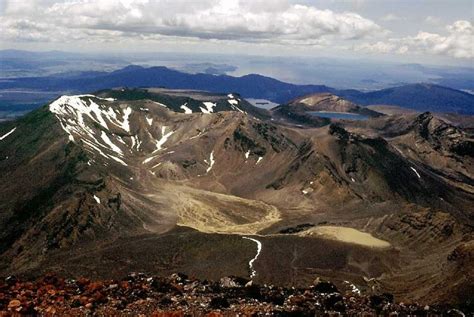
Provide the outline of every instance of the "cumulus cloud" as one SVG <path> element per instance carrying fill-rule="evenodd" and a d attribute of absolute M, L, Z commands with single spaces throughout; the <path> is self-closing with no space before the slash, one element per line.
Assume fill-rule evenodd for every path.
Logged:
<path fill-rule="evenodd" d="M 408 37 L 401 39 L 401 43 L 418 51 L 437 54 L 447 55 L 458 58 L 474 58 L 474 34 L 471 22 L 463 20 L 459 20 L 446 27 L 449 34 L 443 36 L 439 34 L 426 32 L 419 32 L 415 37 Z"/>
<path fill-rule="evenodd" d="M 257 48 L 270 44 L 285 45 L 285 47 L 346 49 L 379 54 L 405 54 L 412 53 L 435 54 L 458 58 L 473 58 L 473 27 L 469 21 L 460 20 L 447 27 L 444 34 L 422 31 L 412 36 L 398 37 L 371 20 L 355 12 L 337 12 L 308 5 L 309 1 L 300 1 L 307 4 L 298 4 L 298 0 L 79 0 L 3 0 L 0 22 L 0 41 L 11 43 L 20 42 L 93 43 L 97 42 L 132 43 L 148 44 L 152 41 L 163 43 L 208 43 L 240 44 L 242 48 L 251 45 Z M 403 17 L 392 13 L 377 19 L 381 21 L 402 23 Z M 429 16 L 424 22 L 426 26 L 439 20 Z M 355 2 L 366 5 L 364 0 L 359 0 Z"/>
<path fill-rule="evenodd" d="M 87 0 L 65 1 L 39 0 L 19 1 L 7 1 L 4 13 L 0 20 L 0 24 L 5 31 L 0 36 L 11 41 L 18 40 L 27 40 L 29 36 L 20 33 L 29 31 L 21 28 L 19 22 L 35 25 L 30 31 L 40 40 L 40 33 L 51 41 L 66 41 L 76 36 L 80 36 L 87 30 L 96 30 L 100 39 L 110 31 L 110 36 L 119 34 L 125 36 L 147 37 L 159 35 L 164 36 L 220 40 L 230 40 L 248 42 L 290 43 L 308 45 L 325 43 L 333 39 L 348 40 L 366 38 L 384 33 L 382 28 L 374 22 L 353 12 L 336 13 L 330 10 L 322 10 L 313 6 L 293 4 L 286 0 L 173 0 Z"/>
<path fill-rule="evenodd" d="M 423 31 L 418 32 L 415 36 L 409 36 L 401 38 L 392 38 L 382 42 L 368 43 L 360 44 L 355 47 L 356 50 L 374 53 L 395 53 L 404 54 L 408 52 L 413 53 L 417 53 L 432 54 L 450 56 L 456 58 L 464 58 L 469 59 L 474 58 L 474 34 L 471 22 L 463 20 L 459 20 L 446 27 L 447 34 L 445 35 Z"/>

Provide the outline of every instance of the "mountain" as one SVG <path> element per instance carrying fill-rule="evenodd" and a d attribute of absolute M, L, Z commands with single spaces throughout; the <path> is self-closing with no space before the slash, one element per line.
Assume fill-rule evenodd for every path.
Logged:
<path fill-rule="evenodd" d="M 306 94 L 317 92 L 330 91 L 329 87 L 318 85 L 296 85 L 282 82 L 275 79 L 255 74 L 238 77 L 223 75 L 218 76 L 207 74 L 190 74 L 181 72 L 164 67 L 157 67 L 145 68 L 138 66 L 128 66 L 123 69 L 89 78 L 64 78 L 42 77 L 19 78 L 0 83 L 0 89 L 7 89 L 20 87 L 30 89 L 85 92 L 115 87 L 164 87 L 174 89 L 185 89 L 204 90 L 212 92 L 233 91 L 237 92 L 246 98 L 258 98 L 271 100 L 280 103 L 297 97 Z"/>
<path fill-rule="evenodd" d="M 308 124 L 316 126 L 320 126 L 327 125 L 331 120 L 327 117 L 316 116 L 315 114 L 323 115 L 325 114 L 330 116 L 335 113 L 346 115 L 352 115 L 359 116 L 362 118 L 366 118 L 383 116 L 383 114 L 377 112 L 364 107 L 359 106 L 338 96 L 327 93 L 320 93 L 306 96 L 296 99 L 287 104 L 285 104 L 275 107 L 272 111 L 273 115 L 281 119 L 296 123 L 304 124 Z"/>
<path fill-rule="evenodd" d="M 297 85 L 283 82 L 272 78 L 254 74 L 238 77 L 234 77 L 226 75 L 196 74 L 190 74 L 181 72 L 164 67 L 156 67 L 146 68 L 136 65 L 132 65 L 112 72 L 86 72 L 79 74 L 58 76 L 11 78 L 0 82 L 0 89 L 21 89 L 83 93 L 116 87 L 163 87 L 171 89 L 203 90 L 216 93 L 224 91 L 230 91 L 238 93 L 244 98 L 265 99 L 281 104 L 288 103 L 295 99 L 317 93 L 332 93 L 357 104 L 365 105 L 378 104 L 397 105 L 422 111 L 447 112 L 454 112 L 464 114 L 473 114 L 474 95 L 460 91 L 440 86 L 428 84 L 414 84 L 365 93 L 355 90 L 339 90 L 322 85 Z"/>
<path fill-rule="evenodd" d="M 390 88 L 377 91 L 364 93 L 352 90 L 339 92 L 338 94 L 356 103 L 364 105 L 396 105 L 420 111 L 444 112 L 448 112 L 464 114 L 474 114 L 474 95 L 461 91 L 449 88 L 431 84 L 411 84 L 398 87 Z"/>
<path fill-rule="evenodd" d="M 229 275 L 246 277 L 260 283 L 293 286 L 307 285 L 319 277 L 332 280 L 339 288 L 352 284 L 366 294 L 393 293 L 398 300 L 462 303 L 469 300 L 473 290 L 473 226 L 474 176 L 472 135 L 428 113 L 398 116 L 375 116 L 364 121 L 330 121 L 322 127 L 301 127 L 281 119 L 270 112 L 255 108 L 232 91 L 221 94 L 187 90 L 119 88 L 99 91 L 93 95 L 63 96 L 17 120 L 0 124 L 0 275 L 36 276 L 53 271 L 66 276 L 89 276 L 103 279 L 118 278 L 132 271 L 163 275 L 182 272 L 198 278 L 216 280 Z M 330 95 L 334 103 L 354 110 L 360 108 Z"/>

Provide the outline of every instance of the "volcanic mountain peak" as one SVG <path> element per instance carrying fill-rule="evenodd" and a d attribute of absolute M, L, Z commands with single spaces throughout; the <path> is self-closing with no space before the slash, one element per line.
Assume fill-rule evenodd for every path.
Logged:
<path fill-rule="evenodd" d="M 317 110 L 321 110 L 327 107 L 334 107 L 338 106 L 340 111 L 340 109 L 349 110 L 354 109 L 357 105 L 340 97 L 330 93 L 318 93 L 296 99 L 290 103 L 302 103 L 310 107 L 314 107 L 316 111 Z"/>
<path fill-rule="evenodd" d="M 474 157 L 474 137 L 471 135 L 456 127 L 445 122 L 429 113 L 425 113 L 420 115 L 415 119 L 413 128 L 415 135 L 431 144 L 434 150 L 443 151 L 451 155 L 455 154 L 461 157 Z"/>
<path fill-rule="evenodd" d="M 353 103 L 336 95 L 329 93 L 319 93 L 300 98 L 290 102 L 290 105 L 299 105 L 303 104 L 308 111 L 316 111 L 339 112 L 352 113 L 363 114 L 371 117 L 375 117 L 382 116 L 382 114 L 360 106 Z"/>
<path fill-rule="evenodd" d="M 129 96 L 130 100 L 119 100 L 115 98 L 90 95 L 62 96 L 49 105 L 49 109 L 59 121 L 63 130 L 67 133 L 70 141 L 77 141 L 84 145 L 87 151 L 106 159 L 111 159 L 125 166 L 134 161 L 127 163 L 127 159 L 130 155 L 143 157 L 142 163 L 147 164 L 155 162 L 160 151 L 166 149 L 168 145 L 181 140 L 184 134 L 191 140 L 201 137 L 209 127 L 211 117 L 206 118 L 201 115 L 224 112 L 234 112 L 244 116 L 248 113 L 242 109 L 253 111 L 258 115 L 258 110 L 233 94 L 216 96 L 204 92 L 174 91 L 158 89 L 154 89 L 150 95 L 145 95 L 161 102 L 146 99 L 139 101 Z M 266 153 L 265 148 L 240 132 L 240 127 L 234 131 L 234 138 L 239 137 L 241 142 L 246 142 L 241 148 L 246 151 L 247 159 L 250 154 L 262 156 Z M 187 115 L 193 115 L 195 119 L 193 125 L 194 131 L 184 129 L 183 121 L 192 120 L 187 116 L 180 117 L 180 113 Z M 273 138 L 269 145 L 276 149 L 280 148 L 278 138 Z M 102 92 L 101 95 L 117 95 L 116 91 Z M 264 133 L 263 138 L 268 137 L 265 130 L 257 133 Z M 124 90 L 120 90 L 119 94 L 129 94 Z M 192 114 L 197 107 L 199 114 Z M 219 118 L 230 118 L 224 114 Z M 214 125 L 217 119 L 212 118 Z M 261 124 L 256 123 L 256 128 Z"/>
<path fill-rule="evenodd" d="M 442 134 L 446 136 L 451 135 L 449 136 L 455 137 L 460 136 L 465 133 L 458 128 L 433 115 L 431 112 L 426 112 L 421 114 L 416 117 L 413 124 L 415 129 L 416 129 L 422 134 L 426 137 L 439 135 Z"/>
<path fill-rule="evenodd" d="M 360 115 L 369 118 L 380 117 L 384 114 L 357 105 L 338 96 L 328 93 L 318 93 L 296 99 L 287 104 L 281 105 L 276 107 L 271 110 L 273 115 L 283 121 L 287 121 L 292 123 L 308 125 L 317 127 L 327 125 L 338 118 L 329 119 L 329 117 L 321 116 L 321 114 L 333 114 L 335 113 Z"/>
<path fill-rule="evenodd" d="M 212 94 L 200 91 L 177 91 L 150 89 L 116 89 L 99 92 L 95 95 L 64 96 L 18 120 L 0 125 L 0 246 L 2 270 L 29 271 L 54 266 L 56 262 L 48 262 L 52 254 L 63 255 L 73 245 L 83 243 L 94 251 L 105 237 L 113 242 L 97 252 L 113 257 L 109 252 L 137 256 L 134 252 L 159 255 L 159 259 L 138 262 L 155 270 L 158 262 L 165 269 L 197 270 L 195 263 L 214 250 L 228 259 L 218 262 L 237 269 L 237 274 L 246 274 L 249 260 L 255 256 L 236 234 L 256 236 L 263 246 L 254 267 L 258 278 L 282 278 L 291 284 L 287 274 L 273 274 L 289 268 L 311 267 L 313 259 L 299 256 L 298 250 L 309 250 L 322 242 L 325 255 L 332 250 L 341 255 L 329 266 L 338 265 L 343 272 L 355 266 L 362 268 L 350 273 L 358 277 L 393 273 L 392 266 L 384 263 L 378 271 L 373 268 L 390 258 L 394 248 L 401 248 L 403 257 L 398 264 L 401 268 L 415 252 L 424 251 L 443 228 L 433 227 L 430 222 L 414 228 L 403 221 L 405 214 L 421 213 L 419 223 L 439 217 L 438 209 L 444 211 L 451 222 L 461 227 L 471 219 L 473 190 L 468 176 L 446 177 L 447 168 L 433 163 L 433 157 L 423 157 L 426 147 L 418 148 L 414 140 L 416 120 L 399 118 L 408 132 L 386 139 L 370 129 L 371 121 L 394 121 L 390 116 L 372 119 L 360 124 L 357 131 L 348 123 L 333 124 L 319 128 L 304 129 L 265 119 L 268 113 L 259 111 L 235 94 Z M 352 235 L 352 231 L 344 229 L 344 223 L 388 242 L 392 246 L 382 250 L 362 249 L 354 251 L 346 238 L 341 240 L 339 235 Z M 315 234 L 282 236 L 281 230 L 305 223 L 327 223 L 338 228 L 328 243 L 321 229 L 310 230 Z M 463 235 L 461 230 L 451 229 L 451 235 L 444 235 L 443 248 L 435 255 L 445 261 Z M 419 229 L 427 240 L 405 251 L 404 240 L 418 234 Z M 467 169 L 453 158 L 448 164 L 459 166 L 460 172 Z M 269 267 L 284 265 L 267 271 L 259 266 L 260 261 Z M 201 275 L 208 277 L 219 272 L 199 271 Z M 427 278 L 440 273 L 427 270 Z M 304 278 L 315 278 L 309 273 L 301 273 Z M 291 252 L 295 260 L 285 262 Z M 229 253 L 239 261 L 228 261 Z M 467 156 L 465 166 L 470 166 L 471 158 Z M 430 116 L 418 118 L 423 124 Z M 426 217 L 427 209 L 435 214 Z M 278 264 L 274 256 L 285 261 Z"/>

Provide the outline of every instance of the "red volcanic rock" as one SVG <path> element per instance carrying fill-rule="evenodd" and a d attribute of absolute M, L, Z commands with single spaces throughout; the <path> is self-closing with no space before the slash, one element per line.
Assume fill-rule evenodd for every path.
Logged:
<path fill-rule="evenodd" d="M 246 283 L 234 277 L 224 279 L 218 282 L 201 281 L 181 275 L 175 274 L 169 277 L 150 277 L 143 274 L 132 274 L 120 281 L 94 281 L 84 278 L 73 280 L 65 280 L 50 274 L 35 281 L 23 281 L 12 278 L 0 280 L 0 316 L 35 315 L 80 316 L 98 315 L 115 316 L 126 316 L 183 317 L 188 315 L 214 317 L 265 315 L 281 315 L 304 316 L 327 315 L 340 316 L 341 314 L 354 315 L 362 312 L 367 315 L 379 314 L 386 315 L 396 314 L 407 315 L 415 315 L 419 313 L 440 315 L 449 311 L 449 307 L 426 306 L 421 304 L 398 304 L 393 301 L 393 295 L 383 294 L 369 296 L 354 294 L 345 295 L 338 292 L 334 285 L 328 282 L 321 282 L 304 289 L 278 287 L 271 285 L 260 286 L 254 283 Z"/>

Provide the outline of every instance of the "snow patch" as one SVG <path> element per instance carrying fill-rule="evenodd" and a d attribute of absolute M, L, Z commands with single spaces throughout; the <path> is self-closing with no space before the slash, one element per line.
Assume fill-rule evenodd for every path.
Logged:
<path fill-rule="evenodd" d="M 245 154 L 245 158 L 248 159 L 250 155 L 250 150 L 248 150 Z"/>
<path fill-rule="evenodd" d="M 97 120 L 96 121 L 106 129 L 108 129 L 108 126 L 102 116 L 102 111 L 99 105 L 94 102 L 95 101 L 89 100 L 90 102 L 89 108 L 92 113 L 94 113 L 95 116 Z"/>
<path fill-rule="evenodd" d="M 116 157 L 112 155 L 109 155 L 110 158 L 125 166 L 128 166 L 128 164 L 124 162 L 124 161 L 119 158 Z"/>
<path fill-rule="evenodd" d="M 212 109 L 218 105 L 216 103 L 208 102 L 203 102 L 203 103 L 206 108 L 207 109 L 205 109 L 201 107 L 200 108 L 203 113 L 209 114 L 214 112 L 214 109 Z"/>
<path fill-rule="evenodd" d="M 257 273 L 253 265 L 256 260 L 260 254 L 262 249 L 262 243 L 258 240 L 253 238 L 247 237 L 243 237 L 243 239 L 246 239 L 255 242 L 257 245 L 257 252 L 254 258 L 249 261 L 249 267 L 251 272 L 250 277 L 251 279 L 255 277 Z"/>
<path fill-rule="evenodd" d="M 99 153 L 102 156 L 107 159 L 112 159 L 116 161 L 125 166 L 128 166 L 124 161 L 112 155 L 108 155 L 106 154 L 98 147 L 90 141 L 86 139 L 82 139 L 85 145 L 93 149 Z M 88 150 L 93 153 L 91 150 L 86 148 L 86 150 Z M 106 165 L 108 164 L 106 163 L 105 163 Z M 95 141 L 98 143 L 96 140 Z"/>
<path fill-rule="evenodd" d="M 153 122 L 153 118 L 150 118 L 146 117 L 146 120 L 149 126 L 151 126 Z"/>
<path fill-rule="evenodd" d="M 306 195 L 314 191 L 313 188 L 309 187 L 302 190 L 303 195 Z"/>
<path fill-rule="evenodd" d="M 154 151 L 158 151 L 163 149 L 163 145 L 167 142 L 168 138 L 175 132 L 173 131 L 166 133 L 165 134 L 167 126 L 163 126 L 161 130 L 162 134 L 162 136 L 160 140 L 156 141 L 156 143 L 157 149 Z"/>
<path fill-rule="evenodd" d="M 95 195 L 93 197 L 94 199 L 97 203 L 98 204 L 102 203 L 101 202 L 100 198 Z"/>
<path fill-rule="evenodd" d="M 146 164 L 153 160 L 155 158 L 159 156 L 160 155 L 156 155 L 152 156 L 146 159 L 142 162 L 142 164 Z"/>
<path fill-rule="evenodd" d="M 136 135 L 131 137 L 132 143 L 132 148 L 133 150 L 136 146 L 136 150 L 139 150 L 142 143 L 142 141 L 138 139 L 138 135 L 137 137 Z"/>
<path fill-rule="evenodd" d="M 154 165 L 151 169 L 154 169 L 158 167 L 163 163 L 161 162 L 157 163 L 159 164 Z"/>
<path fill-rule="evenodd" d="M 413 167 L 410 167 L 415 174 L 416 174 L 419 179 L 421 179 L 421 177 L 417 170 Z"/>
<path fill-rule="evenodd" d="M 5 134 L 1 136 L 0 137 L 0 141 L 4 139 L 13 133 L 16 129 L 16 127 L 14 127 L 14 128 Z"/>
<path fill-rule="evenodd" d="M 114 98 L 104 98 L 91 95 L 89 95 L 98 99 L 107 101 L 112 102 L 116 101 L 116 99 Z"/>
<path fill-rule="evenodd" d="M 188 107 L 187 108 L 187 103 L 184 104 L 179 107 L 182 109 L 183 109 L 185 114 L 192 114 L 192 110 Z"/>
<path fill-rule="evenodd" d="M 215 163 L 213 152 L 214 152 L 213 150 L 210 154 L 209 162 L 208 163 L 209 167 L 207 168 L 206 173 L 207 173 L 211 170 Z M 206 160 L 205 162 L 207 162 Z"/>
<path fill-rule="evenodd" d="M 118 155 L 123 156 L 123 154 L 122 150 L 111 141 L 107 134 L 103 131 L 102 130 L 101 136 L 102 140 L 109 146 L 111 150 L 117 153 Z"/>
<path fill-rule="evenodd" d="M 99 154 L 105 158 L 109 159 L 109 157 L 98 147 L 90 141 L 86 139 L 81 140 L 83 141 L 85 145 L 93 149 L 99 153 Z"/>
<path fill-rule="evenodd" d="M 128 132 L 130 132 L 130 126 L 129 117 L 132 112 L 132 109 L 129 107 L 128 107 L 124 110 L 123 115 L 123 121 L 121 124 L 122 129 L 123 129 Z"/>
<path fill-rule="evenodd" d="M 126 142 L 121 138 L 123 137 L 117 136 L 116 135 L 116 139 L 121 143 L 125 145 L 127 145 Z"/>
<path fill-rule="evenodd" d="M 82 138 L 84 133 L 92 135 L 92 130 L 85 124 L 84 119 L 85 115 L 93 121 L 99 124 L 103 127 L 108 130 L 108 125 L 105 119 L 106 119 L 111 123 L 120 127 L 124 126 L 126 128 L 128 123 L 122 124 L 117 120 L 117 116 L 112 108 L 96 104 L 92 98 L 100 100 L 108 100 L 103 98 L 99 98 L 92 95 L 83 95 L 67 96 L 65 95 L 52 102 L 49 106 L 49 110 L 56 115 L 64 131 L 68 134 L 71 141 L 75 141 L 73 134 L 79 134 Z M 84 98 L 90 98 L 87 100 Z"/>
<path fill-rule="evenodd" d="M 231 94 L 228 95 L 229 98 L 228 102 L 233 110 L 243 113 L 247 113 L 246 112 L 242 110 L 238 107 L 237 106 L 239 105 L 239 101 L 235 99 L 233 95 Z"/>
<path fill-rule="evenodd" d="M 84 128 L 83 115 L 87 115 L 94 121 L 99 123 L 97 119 L 91 113 L 95 111 L 89 106 L 80 98 L 89 97 L 91 95 L 77 95 L 75 96 L 62 96 L 50 104 L 49 110 L 57 115 L 62 116 L 71 116 L 76 119 L 77 123 Z"/>
<path fill-rule="evenodd" d="M 256 160 L 256 165 L 260 163 L 263 158 L 264 157 L 258 157 L 257 162 Z"/>
<path fill-rule="evenodd" d="M 160 106 L 168 109 L 168 106 L 165 105 L 161 103 L 154 101 L 154 103 Z"/>

